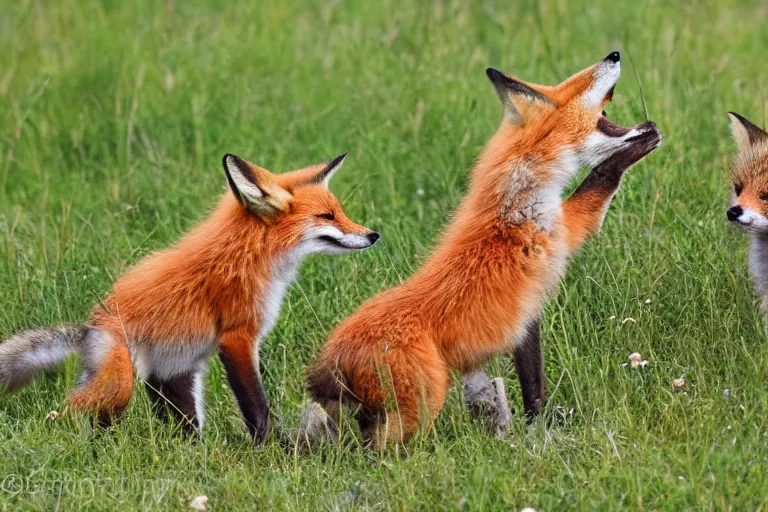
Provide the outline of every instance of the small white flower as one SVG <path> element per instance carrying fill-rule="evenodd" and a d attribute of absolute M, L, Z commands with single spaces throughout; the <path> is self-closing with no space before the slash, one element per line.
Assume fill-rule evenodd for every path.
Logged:
<path fill-rule="evenodd" d="M 624 367 L 628 365 L 633 368 L 637 368 L 639 367 L 643 368 L 648 365 L 648 361 L 643 359 L 640 353 L 635 352 L 629 355 L 628 359 L 628 363 L 623 364 L 620 366 Z"/>
<path fill-rule="evenodd" d="M 522 509 L 521 512 L 536 512 L 536 509 L 532 507 L 526 507 Z"/>
<path fill-rule="evenodd" d="M 683 377 L 679 377 L 679 378 L 674 379 L 672 383 L 675 388 L 679 389 L 684 387 L 686 383 L 684 378 Z"/>
<path fill-rule="evenodd" d="M 207 496 L 202 495 L 195 497 L 190 503 L 188 508 L 199 511 L 203 511 L 203 512 L 207 510 L 206 506 L 209 500 Z"/>
<path fill-rule="evenodd" d="M 424 196 L 425 192 L 423 188 L 419 187 L 416 192 L 417 196 Z"/>
<path fill-rule="evenodd" d="M 642 355 L 639 353 L 635 352 L 635 353 L 630 354 L 628 359 L 630 364 L 632 368 L 636 368 L 641 365 L 643 358 L 642 360 Z"/>
<path fill-rule="evenodd" d="M 55 421 L 60 417 L 60 413 L 55 410 L 51 410 L 46 417 L 47 420 L 51 421 Z"/>

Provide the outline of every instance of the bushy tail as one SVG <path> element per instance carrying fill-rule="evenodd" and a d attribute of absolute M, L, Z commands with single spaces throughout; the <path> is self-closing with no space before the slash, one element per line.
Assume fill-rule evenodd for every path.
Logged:
<path fill-rule="evenodd" d="M 28 384 L 40 373 L 54 368 L 64 361 L 67 357 L 78 350 L 81 341 L 87 333 L 88 328 L 84 325 L 66 325 L 54 328 L 37 328 L 17 333 L 0 345 L 0 392 L 12 392 Z"/>
<path fill-rule="evenodd" d="M 325 407 L 327 404 L 342 401 L 354 401 L 354 397 L 349 391 L 348 381 L 338 372 L 332 369 L 324 362 L 319 359 L 310 365 L 306 373 L 307 383 L 307 391 L 314 401 Z"/>

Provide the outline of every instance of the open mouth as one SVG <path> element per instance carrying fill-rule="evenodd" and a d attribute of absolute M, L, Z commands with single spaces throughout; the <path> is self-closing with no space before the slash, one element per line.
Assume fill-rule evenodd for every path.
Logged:
<path fill-rule="evenodd" d="M 319 241 L 320 240 L 333 246 L 334 246 L 341 248 L 347 249 L 351 248 L 341 243 L 339 240 L 327 235 L 324 235 L 319 237 Z"/>
<path fill-rule="evenodd" d="M 601 116 L 598 120 L 597 129 L 605 135 L 610 137 L 619 138 L 624 136 L 631 131 L 631 128 L 626 128 L 616 124 L 612 122 L 605 116 Z"/>
<path fill-rule="evenodd" d="M 624 142 L 629 143 L 633 143 L 651 141 L 655 139 L 661 140 L 661 135 L 656 127 L 655 123 L 648 121 L 630 128 L 624 127 L 616 124 L 607 119 L 604 115 L 598 120 L 597 129 L 607 136 L 617 138 L 625 137 L 634 131 L 638 133 L 625 139 Z"/>
<path fill-rule="evenodd" d="M 746 220 L 739 218 L 730 221 L 740 227 L 750 227 L 753 223 L 753 219 L 748 219 Z"/>

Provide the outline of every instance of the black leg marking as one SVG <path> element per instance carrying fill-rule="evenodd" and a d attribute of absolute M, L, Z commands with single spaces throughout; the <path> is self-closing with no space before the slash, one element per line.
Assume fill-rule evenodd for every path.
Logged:
<path fill-rule="evenodd" d="M 168 402 L 165 397 L 165 393 L 163 389 L 163 382 L 151 376 L 145 380 L 145 386 L 151 405 L 152 410 L 161 421 L 167 421 L 167 415 Z"/>
<path fill-rule="evenodd" d="M 195 372 L 190 372 L 165 380 L 161 380 L 153 376 L 146 380 L 146 387 L 154 411 L 161 420 L 168 421 L 173 418 L 182 422 L 186 433 L 200 432 L 201 427 L 197 417 L 197 398 L 194 391 Z"/>
<path fill-rule="evenodd" d="M 225 351 L 220 351 L 219 356 L 225 368 L 229 384 L 237 401 L 250 435 L 256 444 L 262 444 L 267 436 L 270 426 L 270 413 L 268 399 L 265 393 L 258 370 L 254 368 L 252 363 L 248 364 L 240 364 Z"/>
<path fill-rule="evenodd" d="M 376 433 L 379 426 L 384 420 L 385 422 L 386 412 L 372 408 L 361 406 L 354 416 L 358 424 L 364 444 L 369 445 L 375 441 Z"/>
<path fill-rule="evenodd" d="M 546 403 L 546 380 L 544 371 L 540 335 L 540 322 L 537 320 L 528 326 L 528 331 L 526 337 L 514 351 L 514 361 L 520 382 L 523 399 L 524 410 L 530 422 L 541 412 Z"/>

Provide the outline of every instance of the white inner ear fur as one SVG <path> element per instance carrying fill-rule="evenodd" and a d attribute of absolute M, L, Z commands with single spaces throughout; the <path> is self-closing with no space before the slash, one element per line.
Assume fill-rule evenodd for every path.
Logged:
<path fill-rule="evenodd" d="M 618 80 L 621 72 L 621 66 L 619 61 L 615 63 L 607 60 L 599 63 L 596 67 L 593 73 L 595 80 L 591 88 L 584 93 L 581 100 L 582 105 L 588 109 L 596 109 L 601 106 L 608 92 L 614 87 Z"/>
<path fill-rule="evenodd" d="M 233 163 L 228 159 L 227 162 L 227 167 L 229 174 L 237 189 L 245 201 L 252 203 L 257 201 L 264 197 L 263 192 L 254 184 L 244 176 L 238 166 Z"/>
<path fill-rule="evenodd" d="M 331 179 L 335 174 L 342 166 L 346 158 L 346 154 L 334 167 L 327 171 L 323 178 L 321 183 L 325 188 L 329 188 L 329 183 Z"/>
<path fill-rule="evenodd" d="M 734 139 L 738 149 L 743 152 L 751 146 L 749 133 L 742 123 L 737 117 L 730 113 L 728 113 L 730 124 L 730 128 Z"/>

